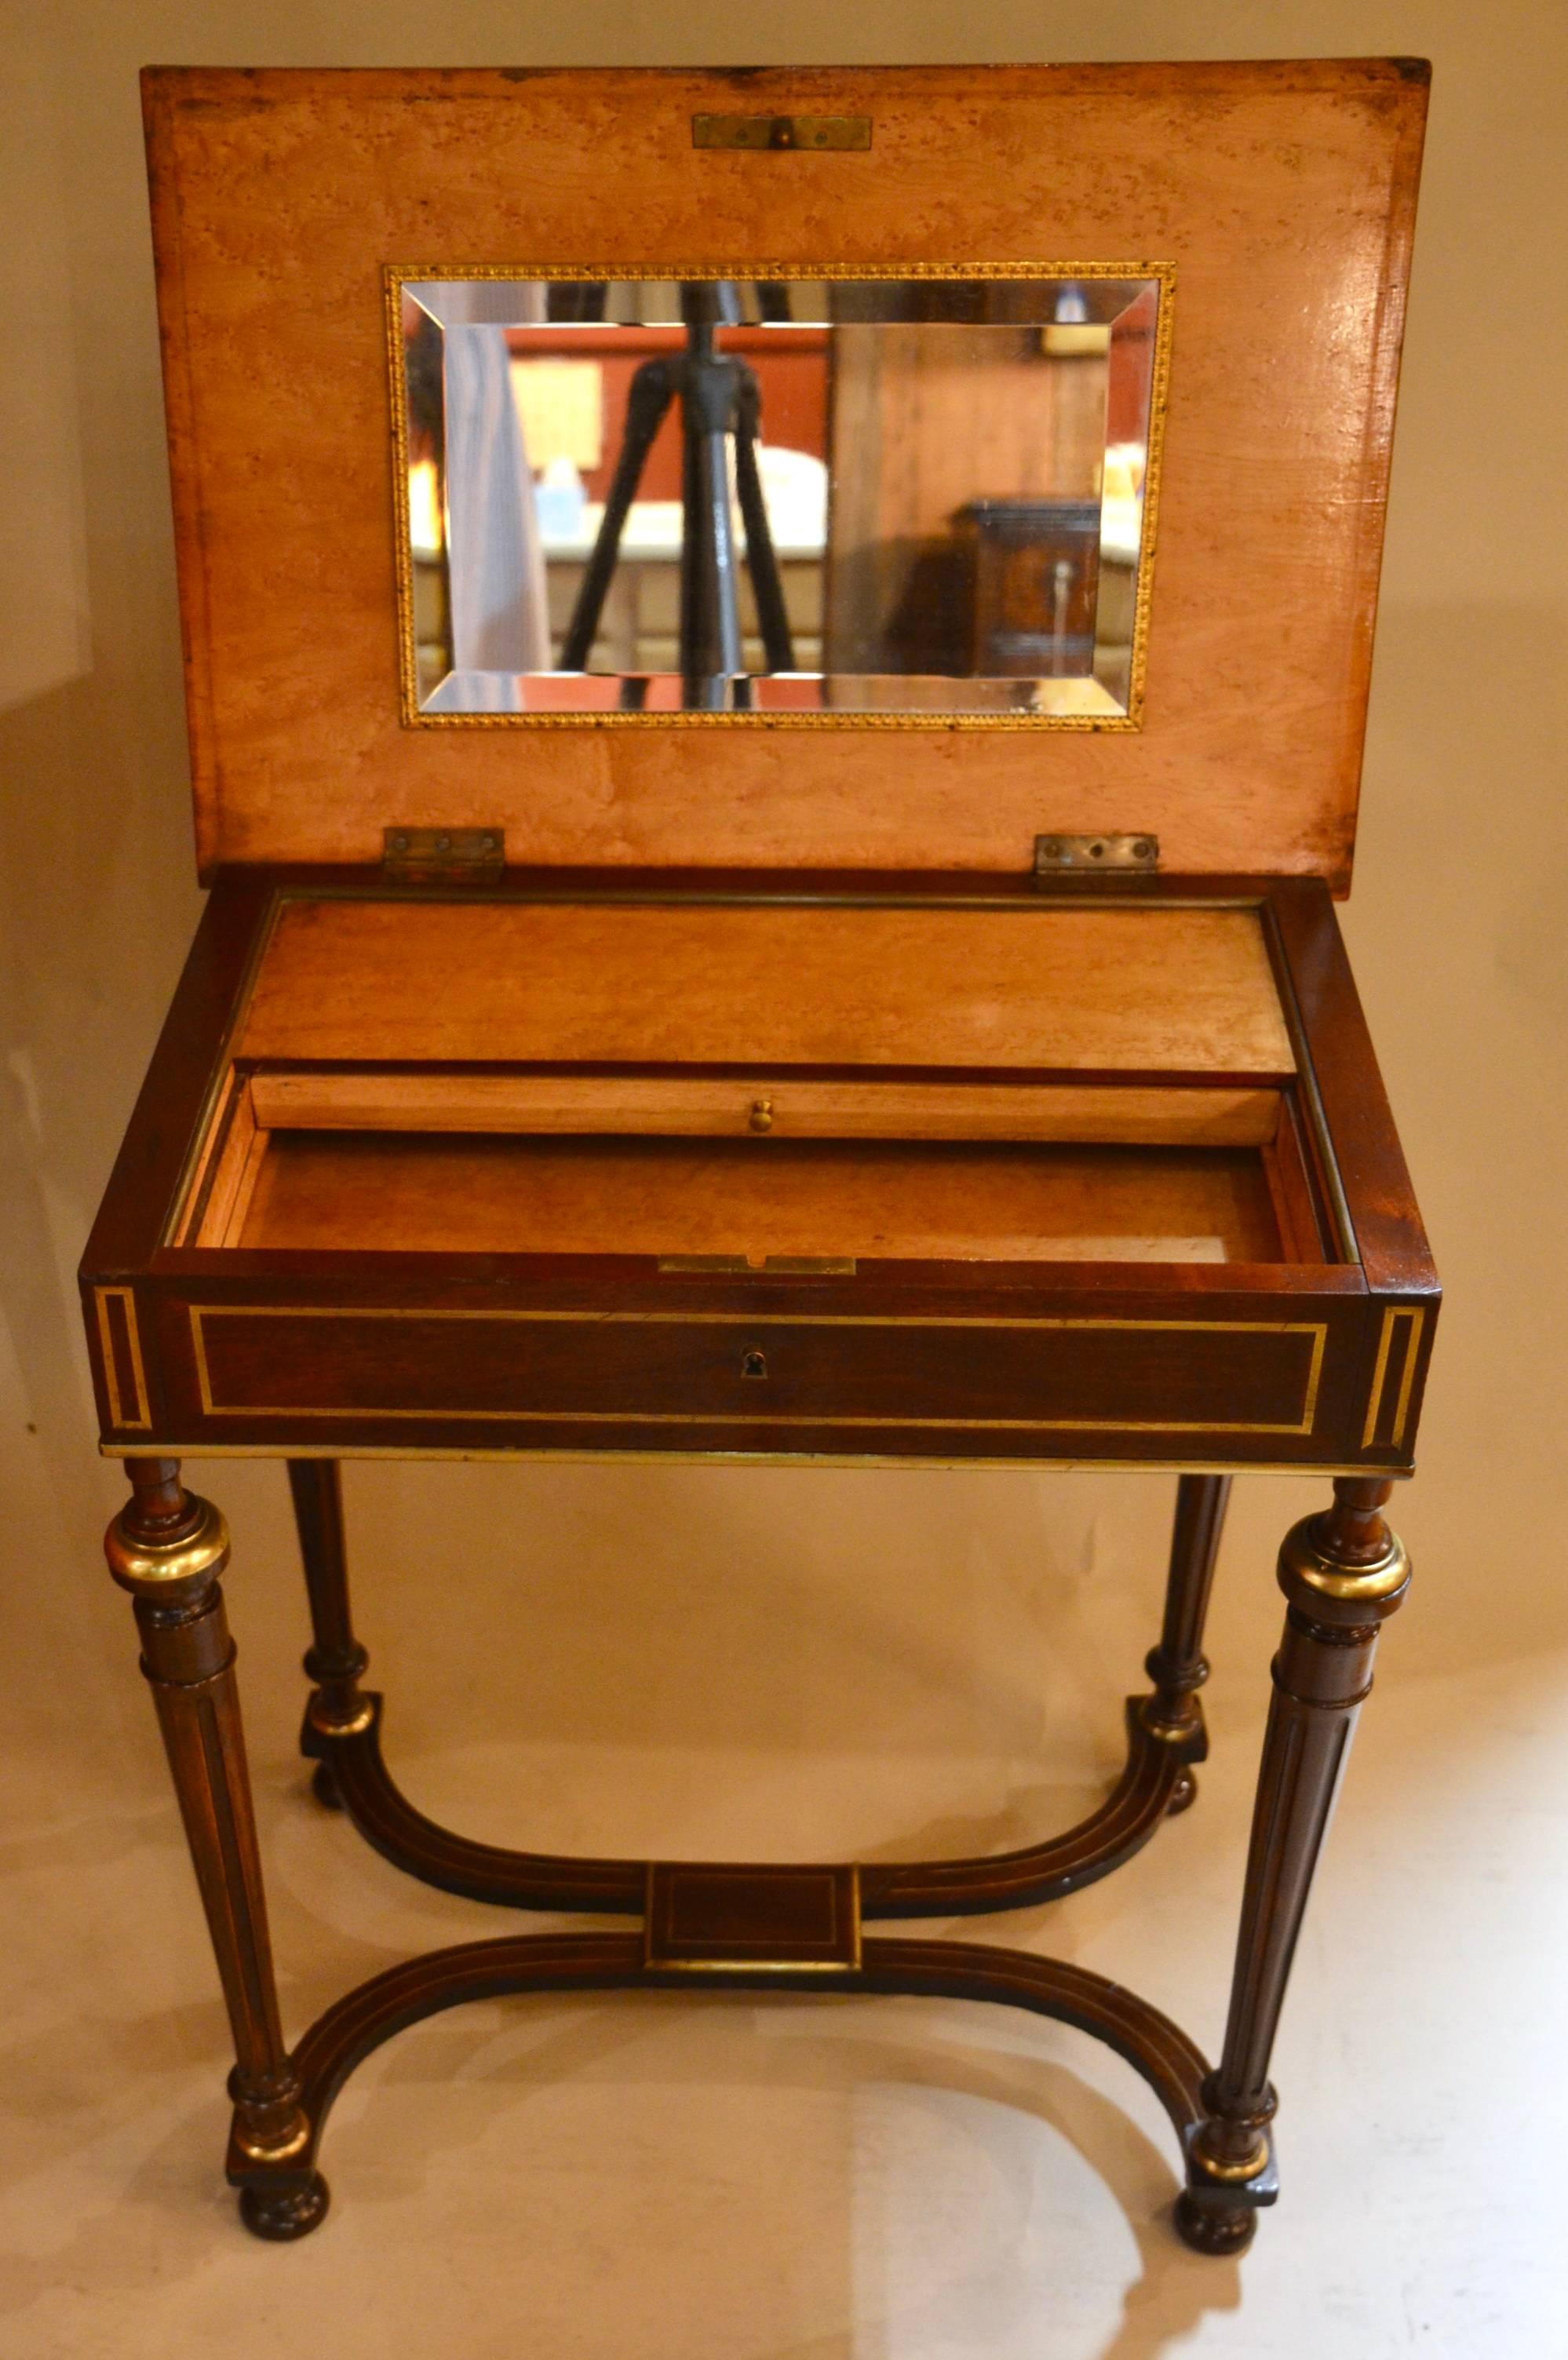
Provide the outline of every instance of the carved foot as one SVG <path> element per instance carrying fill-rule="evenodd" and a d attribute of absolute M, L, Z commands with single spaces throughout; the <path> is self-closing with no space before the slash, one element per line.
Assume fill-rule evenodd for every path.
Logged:
<path fill-rule="evenodd" d="M 330 1762 L 324 1759 L 317 1762 L 310 1781 L 311 1790 L 317 1801 L 325 1808 L 341 1813 L 345 1808 L 337 1778 Z"/>
<path fill-rule="evenodd" d="M 330 2206 L 330 2191 L 321 2172 L 311 2171 L 307 2178 L 281 2180 L 272 2185 L 247 2184 L 241 2191 L 238 2206 L 245 2224 L 256 2237 L 272 2242 L 290 2242 L 304 2236 L 320 2224 Z"/>
<path fill-rule="evenodd" d="M 1251 2206 L 1199 2202 L 1189 2190 L 1183 2190 L 1173 2207 L 1173 2223 L 1180 2238 L 1192 2250 L 1212 2256 L 1238 2256 L 1249 2246 L 1257 2230 L 1257 2211 Z"/>
<path fill-rule="evenodd" d="M 1167 1808 L 1167 1816 L 1178 1816 L 1191 1807 L 1197 1797 L 1197 1783 L 1191 1767 L 1184 1767 L 1174 1786 Z"/>

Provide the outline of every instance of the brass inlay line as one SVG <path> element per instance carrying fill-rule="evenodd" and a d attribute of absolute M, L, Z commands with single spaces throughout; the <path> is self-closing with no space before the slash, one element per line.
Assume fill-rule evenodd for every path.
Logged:
<path fill-rule="evenodd" d="M 99 1286 L 94 1289 L 96 1315 L 111 1425 L 128 1430 L 148 1430 L 151 1423 L 134 1293 L 130 1286 Z M 119 1372 L 108 1307 L 108 1298 L 116 1297 L 122 1305 L 136 1415 L 126 1416 L 119 1382 Z"/>
<path fill-rule="evenodd" d="M 1388 1447 L 1398 1449 L 1402 1446 L 1424 1317 L 1424 1306 L 1405 1306 L 1386 1307 L 1371 1384 L 1363 1437 L 1363 1448 L 1373 1448 L 1381 1414 L 1385 1386 L 1397 1323 L 1408 1319 L 1410 1323 Z"/>
<path fill-rule="evenodd" d="M 928 262 L 833 264 L 747 260 L 694 263 L 667 259 L 649 263 L 604 262 L 584 265 L 387 264 L 384 272 L 394 464 L 394 551 L 397 605 L 401 717 L 405 727 L 455 728 L 1014 730 L 1120 732 L 1141 730 L 1165 423 L 1171 374 L 1175 266 L 1170 261 L 932 264 Z M 413 589 L 413 562 L 408 494 L 409 462 L 401 300 L 405 284 L 435 281 L 595 282 L 615 280 L 935 281 L 1091 279 L 1154 280 L 1159 290 L 1150 378 L 1142 514 L 1126 713 L 1109 715 L 933 712 L 580 712 L 430 713 L 419 703 Z"/>
<path fill-rule="evenodd" d="M 1402 1446 L 1417 1361 L 1419 1346 L 1424 1317 L 1424 1308 L 1414 1308 L 1405 1363 L 1396 1409 L 1394 1426 L 1390 1439 L 1391 1447 L 1397 1449 Z"/>
<path fill-rule="evenodd" d="M 361 1416 L 389 1419 L 603 1425 L 837 1426 L 920 1430 L 1308 1434 L 1312 1432 L 1327 1333 L 1323 1323 L 1051 1317 L 1035 1319 L 905 1315 L 789 1315 L 696 1311 L 626 1312 L 430 1309 L 382 1306 L 188 1306 L 201 1409 L 206 1415 L 308 1417 Z M 848 1328 L 1162 1332 L 1306 1336 L 1313 1339 L 1301 1413 L 1298 1421 L 1269 1421 L 877 1415 L 826 1410 L 811 1413 L 655 1412 L 640 1410 L 505 1409 L 242 1404 L 220 1404 L 213 1397 L 203 1323 L 206 1319 L 246 1317 L 578 1323 L 586 1326 L 640 1325 Z"/>
<path fill-rule="evenodd" d="M 1378 1348 L 1372 1379 L 1367 1415 L 1363 1435 L 1363 1448 L 1370 1448 L 1374 1441 L 1393 1328 L 1399 1314 L 1392 1309 L 1385 1309 Z"/>

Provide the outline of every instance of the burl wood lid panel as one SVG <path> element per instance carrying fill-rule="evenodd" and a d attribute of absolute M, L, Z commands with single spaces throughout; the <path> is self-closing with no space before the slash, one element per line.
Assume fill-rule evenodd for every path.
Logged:
<path fill-rule="evenodd" d="M 1152 831 L 1171 870 L 1317 872 L 1344 886 L 1352 851 L 1397 366 L 1427 73 L 1409 60 L 1291 64 L 697 71 L 153 71 L 146 92 L 200 851 L 205 870 L 223 862 L 376 861 L 385 825 L 504 826 L 509 859 L 524 863 L 1024 869 L 1042 831 Z M 385 266 L 576 265 L 622 272 L 861 265 L 1138 263 L 1174 266 L 1174 336 L 1142 730 L 1124 733 L 683 726 L 643 730 L 407 729 L 399 722 Z M 873 142 L 861 152 L 712 151 L 691 145 L 696 113 L 866 114 Z"/>

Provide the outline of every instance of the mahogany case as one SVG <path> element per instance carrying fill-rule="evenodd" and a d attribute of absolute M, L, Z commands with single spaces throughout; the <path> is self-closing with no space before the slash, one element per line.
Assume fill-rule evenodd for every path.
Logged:
<path fill-rule="evenodd" d="M 201 865 L 213 890 L 82 1264 L 104 1448 L 122 1454 L 623 1453 L 1409 1470 L 1438 1301 L 1436 1279 L 1334 918 L 1349 875 L 1403 295 L 1425 98 L 1424 68 L 1366 60 L 1297 65 L 617 73 L 153 71 L 146 93 Z M 1158 265 L 1174 305 L 1144 699 L 1130 728 L 888 725 L 885 716 L 659 716 L 641 727 L 427 727 L 401 706 L 385 285 L 389 271 L 576 267 L 690 277 L 1061 265 Z M 697 117 L 867 119 L 869 146 L 810 153 L 696 145 Z M 1160 851 L 1152 874 L 1036 874 L 1037 838 L 1138 832 Z M 493 874 L 387 868 L 387 843 L 416 830 L 479 831 L 505 855 Z"/>

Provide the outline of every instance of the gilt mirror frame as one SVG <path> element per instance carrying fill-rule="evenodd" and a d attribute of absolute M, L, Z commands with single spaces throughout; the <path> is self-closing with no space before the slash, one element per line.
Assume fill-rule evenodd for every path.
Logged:
<path fill-rule="evenodd" d="M 1172 342 L 1175 265 L 1158 261 L 923 264 L 780 262 L 775 259 L 696 263 L 600 261 L 590 265 L 388 264 L 384 269 L 393 467 L 392 493 L 401 719 L 406 727 L 421 729 L 640 730 L 679 728 L 968 731 L 1022 730 L 1114 733 L 1141 729 L 1157 539 L 1160 488 Z M 404 287 L 422 282 L 778 281 L 1050 280 L 1151 280 L 1158 288 L 1127 706 L 1121 713 L 800 710 L 543 711 L 430 711 L 420 702 L 415 614 L 413 547 L 408 487 L 410 458 L 403 312 Z"/>

